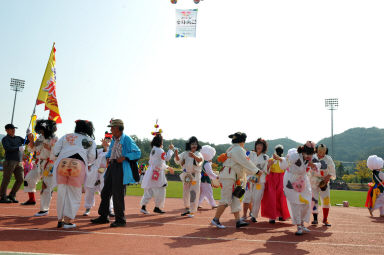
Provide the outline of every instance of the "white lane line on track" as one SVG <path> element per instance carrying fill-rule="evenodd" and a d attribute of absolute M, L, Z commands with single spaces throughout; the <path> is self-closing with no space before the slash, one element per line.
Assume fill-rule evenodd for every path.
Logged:
<path fill-rule="evenodd" d="M 365 228 L 367 227 L 367 224 L 372 223 L 373 227 L 377 227 L 379 226 L 375 223 L 377 222 L 355 221 L 339 221 L 335 218 L 334 221 L 339 223 L 335 223 L 335 225 L 340 226 L 347 226 L 351 225 L 356 227 L 360 225 Z M 6 207 L 0 206 L 0 210 L 2 208 L 9 209 L 13 209 L 30 210 L 39 211 L 39 209 L 33 207 L 29 208 L 19 207 Z M 127 208 L 124 210 L 129 211 L 135 211 L 139 212 L 137 214 L 142 214 L 138 211 L 141 209 L 139 208 Z M 212 219 L 212 217 L 199 216 L 199 212 L 198 214 L 197 212 L 196 217 L 201 219 L 205 218 L 206 219 Z M 222 220 L 233 220 L 233 217 L 221 217 Z M 162 216 L 164 217 L 168 215 L 176 215 L 176 217 L 181 218 L 180 215 L 176 214 L 169 214 L 169 213 Z M 51 206 L 50 211 L 56 210 L 56 208 Z M 149 214 L 149 216 L 158 216 L 160 215 L 154 214 Z M 93 212 L 97 214 L 97 210 L 95 209 L 90 211 Z M 280 223 L 287 223 L 291 221 L 289 220 L 285 221 Z M 380 220 L 384 223 L 384 219 Z M 82 214 L 77 215 L 82 217 Z M 350 222 L 354 222 L 350 224 L 347 223 Z M 29 216 L 33 218 L 33 215 Z M 182 211 L 182 210 L 183 209 L 179 210 Z M 94 216 L 97 217 L 97 215 Z M 379 219 L 378 216 L 377 219 Z M 376 218 L 371 218 L 374 219 Z"/>
<path fill-rule="evenodd" d="M 186 239 L 205 240 L 228 241 L 251 242 L 266 243 L 270 243 L 293 244 L 297 245 L 299 244 L 304 245 L 321 246 L 325 245 L 325 246 L 348 247 L 354 247 L 375 248 L 384 249 L 384 246 L 380 245 L 367 245 L 361 244 L 339 243 L 315 242 L 299 242 L 289 241 L 267 240 L 253 239 L 231 238 L 222 238 L 206 237 L 198 236 L 200 237 L 192 236 L 183 236 L 161 235 L 151 234 L 129 233 L 110 233 L 94 231 L 88 231 L 66 230 L 42 229 L 13 228 L 9 227 L 0 227 L 0 229 L 10 230 L 25 231 L 50 232 L 68 233 L 83 234 L 111 235 L 120 236 L 146 237 L 151 238 L 169 238 Z"/>
<path fill-rule="evenodd" d="M 23 254 L 38 255 L 68 255 L 70 254 L 65 254 L 49 253 L 44 253 L 28 252 L 22 252 L 6 251 L 0 251 L 0 254 L 18 254 L 25 255 Z"/>
<path fill-rule="evenodd" d="M 167 223 L 148 221 L 139 221 L 127 220 L 127 223 L 140 224 L 164 225 L 184 226 L 193 227 L 193 226 L 198 227 L 212 227 L 209 223 L 205 224 L 195 224 L 181 223 L 177 223 L 165 222 Z M 323 231 L 319 230 L 311 229 L 311 232 L 323 233 L 338 234 L 347 234 L 370 235 L 382 235 L 382 232 L 370 232 L 366 231 L 362 232 L 354 231 L 339 231 L 335 230 Z M 282 228 L 257 227 L 251 226 L 247 226 L 249 227 L 244 227 L 241 229 L 245 229 L 266 230 L 281 230 Z M 0 217 L 14 217 L 31 218 L 28 216 L 24 216 L 4 215 L 0 215 Z M 80 222 L 86 221 L 89 222 L 90 218 L 77 218 L 79 219 L 75 219 L 75 221 Z M 52 218 L 57 219 L 57 217 L 53 216 L 45 216 L 41 217 L 33 217 L 39 219 L 48 218 Z M 288 228 L 291 229 L 294 225 L 288 225 L 284 228 Z M 234 226 L 225 226 L 228 228 L 237 228 Z M 184 217 L 180 217 L 178 218 L 182 218 Z"/>

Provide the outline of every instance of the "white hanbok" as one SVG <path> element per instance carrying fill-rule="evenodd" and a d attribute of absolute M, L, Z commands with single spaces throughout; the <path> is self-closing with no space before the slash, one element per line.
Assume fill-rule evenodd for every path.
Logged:
<path fill-rule="evenodd" d="M 166 193 L 167 180 L 166 178 L 165 171 L 168 167 L 165 163 L 170 160 L 173 154 L 173 150 L 169 150 L 166 154 L 163 149 L 159 147 L 153 147 L 150 154 L 149 162 L 149 166 L 144 176 L 142 181 L 141 186 L 144 190 L 144 194 L 141 200 L 140 206 L 147 205 L 150 200 L 154 198 L 155 203 L 155 207 L 162 209 L 164 208 Z"/>
<path fill-rule="evenodd" d="M 45 139 L 43 135 L 41 135 L 35 140 L 33 149 L 29 144 L 28 147 L 28 152 L 36 152 L 36 157 L 38 161 L 34 168 L 28 173 L 25 179 L 28 185 L 24 187 L 24 192 L 36 192 L 36 186 L 39 180 L 42 178 L 44 185 L 45 183 L 46 188 L 42 190 L 40 198 L 40 211 L 48 211 L 50 206 L 51 196 L 55 183 L 53 176 L 53 167 L 55 159 L 53 152 L 53 148 L 57 140 L 56 135 L 49 139 Z M 49 149 L 45 148 L 49 146 Z"/>
<path fill-rule="evenodd" d="M 314 157 L 314 161 L 322 162 L 326 165 L 326 169 L 318 171 L 319 172 L 311 171 L 309 173 L 310 180 L 312 192 L 312 213 L 317 214 L 319 205 L 319 196 L 320 196 L 322 208 L 330 208 L 330 186 L 328 181 L 326 190 L 322 191 L 319 186 L 320 182 L 323 180 L 326 175 L 331 175 L 331 180 L 336 180 L 336 174 L 335 165 L 332 159 L 329 155 L 325 155 L 324 158 L 320 159 L 318 158 L 317 153 Z"/>
<path fill-rule="evenodd" d="M 304 160 L 302 154 L 295 151 L 288 154 L 287 158 L 282 158 L 282 162 L 280 164 L 281 169 L 286 169 L 284 177 L 284 192 L 286 196 L 290 213 L 292 219 L 292 223 L 296 225 L 301 225 L 305 222 L 309 223 L 310 219 L 311 210 L 310 209 L 312 196 L 312 192 L 310 182 L 306 171 L 311 171 L 308 166 L 308 161 Z M 314 163 L 319 170 L 321 166 L 320 163 Z"/>
<path fill-rule="evenodd" d="M 250 159 L 251 158 L 247 157 L 245 149 L 238 144 L 234 144 L 226 150 L 227 158 L 223 164 L 224 168 L 220 173 L 219 178 L 222 186 L 221 193 L 221 199 L 219 203 L 221 205 L 229 205 L 231 208 L 231 212 L 234 213 L 241 211 L 241 203 L 239 198 L 233 196 L 232 194 L 235 188 L 237 181 L 241 181 L 245 182 L 246 178 L 246 174 L 252 175 L 256 175 L 260 170 Z"/>
<path fill-rule="evenodd" d="M 178 162 L 175 158 L 175 162 L 182 166 L 183 172 L 179 175 L 183 183 L 183 199 L 185 208 L 189 208 L 190 213 L 194 213 L 197 211 L 200 194 L 201 172 L 202 171 L 203 157 L 199 151 L 195 151 L 194 154 L 198 157 L 202 159 L 202 161 L 198 162 L 193 158 L 189 156 L 189 151 L 185 151 L 179 155 L 179 158 Z"/>
<path fill-rule="evenodd" d="M 83 185 L 88 174 L 88 165 L 93 163 L 96 158 L 96 145 L 94 140 L 84 134 L 75 133 L 64 135 L 55 145 L 53 151 L 57 158 L 54 165 L 54 181 L 58 181 L 60 177 L 57 170 L 61 161 L 70 157 L 76 154 L 80 156 L 84 165 L 85 177 L 80 181 Z M 82 188 L 70 184 L 58 183 L 57 186 L 57 214 L 59 221 L 66 217 L 74 219 L 81 203 Z"/>
<path fill-rule="evenodd" d="M 261 204 L 261 201 L 263 197 L 265 187 L 266 177 L 269 173 L 268 168 L 268 162 L 269 158 L 267 154 L 261 153 L 258 157 L 256 152 L 251 151 L 249 155 L 250 160 L 256 165 L 256 167 L 262 171 L 262 176 L 257 176 L 253 174 L 248 176 L 246 186 L 245 192 L 243 200 L 243 203 L 252 203 L 252 213 L 253 217 L 257 218 L 258 216 Z"/>
<path fill-rule="evenodd" d="M 212 162 L 207 162 L 207 160 L 203 166 L 203 170 L 202 174 L 204 174 L 204 176 L 202 176 L 200 187 L 200 192 L 199 207 L 205 198 L 207 200 L 209 204 L 213 207 L 217 206 L 213 196 L 213 192 L 211 183 L 210 179 L 217 179 L 218 176 L 213 172 L 212 167 Z"/>
<path fill-rule="evenodd" d="M 95 204 L 95 194 L 96 192 L 100 194 L 103 188 L 104 184 L 104 175 L 107 168 L 107 162 L 106 158 L 107 152 L 104 152 L 103 149 L 97 149 L 97 157 L 93 164 L 89 168 L 84 187 L 85 189 L 84 208 L 88 209 L 92 208 Z M 111 198 L 110 207 L 110 211 L 112 211 L 113 207 L 112 196 Z"/>

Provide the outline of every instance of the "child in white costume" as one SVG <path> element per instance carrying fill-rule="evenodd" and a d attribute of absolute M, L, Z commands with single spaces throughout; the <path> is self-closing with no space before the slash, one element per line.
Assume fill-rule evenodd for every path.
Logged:
<path fill-rule="evenodd" d="M 195 212 L 197 211 L 198 203 L 200 195 L 201 171 L 202 171 L 203 157 L 199 151 L 201 148 L 196 137 L 192 136 L 186 144 L 186 151 L 179 155 L 177 149 L 175 152 L 175 157 L 174 159 L 177 164 L 181 165 L 183 171 L 180 177 L 183 183 L 183 199 L 185 208 L 185 212 L 180 215 L 185 216 L 193 217 Z"/>
<path fill-rule="evenodd" d="M 323 164 L 327 168 L 318 172 L 313 171 L 309 172 L 312 191 L 312 211 L 314 219 L 312 222 L 312 225 L 318 225 L 318 220 L 319 196 L 320 196 L 323 213 L 323 222 L 324 226 L 332 226 L 328 221 L 328 217 L 330 206 L 330 187 L 329 182 L 331 179 L 334 180 L 336 179 L 336 174 L 335 165 L 332 159 L 328 154 L 328 149 L 324 144 L 320 144 L 316 149 L 317 153 L 314 157 L 314 161 L 317 161 Z"/>
<path fill-rule="evenodd" d="M 367 167 L 371 170 L 373 175 L 372 179 L 373 183 L 369 183 L 370 188 L 367 195 L 366 205 L 364 206 L 368 207 L 370 215 L 373 216 L 373 211 L 379 208 L 380 212 L 380 217 L 384 217 L 384 174 L 381 170 L 383 167 L 383 163 L 384 163 L 383 159 L 375 155 L 370 155 L 367 160 Z"/>
<path fill-rule="evenodd" d="M 57 131 L 56 122 L 52 120 L 37 120 L 35 130 L 40 136 L 34 141 L 33 135 L 29 135 L 30 142 L 28 146 L 28 151 L 36 153 L 37 163 L 35 168 L 28 173 L 25 179 L 26 185 L 24 189 L 25 192 L 36 192 L 36 185 L 41 178 L 43 179 L 40 200 L 40 211 L 34 215 L 37 216 L 44 216 L 48 214 L 52 194 L 55 183 L 52 172 L 55 159 L 53 152 L 53 148 L 58 138 L 53 134 Z M 24 204 L 28 204 L 27 200 Z"/>
<path fill-rule="evenodd" d="M 71 222 L 75 217 L 81 202 L 82 189 L 88 170 L 88 165 L 93 163 L 96 158 L 96 145 L 93 139 L 93 133 L 94 129 L 91 121 L 79 120 L 76 123 L 75 132 L 64 136 L 56 143 L 53 151 L 57 158 L 54 167 L 54 178 L 57 183 L 57 204 L 58 228 L 73 228 L 77 226 Z"/>
<path fill-rule="evenodd" d="M 201 151 L 200 151 L 203 156 L 204 160 L 204 164 L 203 162 L 201 177 L 200 192 L 199 207 L 205 198 L 209 203 L 211 205 L 212 209 L 217 207 L 216 203 L 213 196 L 213 192 L 211 183 L 211 179 L 218 179 L 218 177 L 212 170 L 212 160 L 216 153 L 216 149 L 208 145 L 203 145 Z"/>
<path fill-rule="evenodd" d="M 151 143 L 152 149 L 150 153 L 149 164 L 148 170 L 145 173 L 141 186 L 144 190 L 144 193 L 140 203 L 141 207 L 140 211 L 144 214 L 149 214 L 146 208 L 146 206 L 151 199 L 154 198 L 155 204 L 154 212 L 162 214 L 165 213 L 163 210 L 165 202 L 167 182 L 165 172 L 167 169 L 173 172 L 173 169 L 172 169 L 166 165 L 166 162 L 170 160 L 173 155 L 173 145 L 171 144 L 167 153 L 163 149 L 163 138 L 161 133 L 156 133 Z"/>
<path fill-rule="evenodd" d="M 267 150 L 267 143 L 263 138 L 258 138 L 255 144 L 255 150 L 249 152 L 249 157 L 250 159 L 262 173 L 261 176 L 252 175 L 248 175 L 245 192 L 243 200 L 243 215 L 242 219 L 245 220 L 247 217 L 247 211 L 250 204 L 252 204 L 251 215 L 251 222 L 257 222 L 256 218 L 258 217 L 259 212 L 264 192 L 266 177 L 269 173 L 268 164 L 269 157 L 265 154 Z"/>
<path fill-rule="evenodd" d="M 293 225 L 297 225 L 297 230 L 296 235 L 301 235 L 305 232 L 309 232 L 308 228 L 304 227 L 305 222 L 309 223 L 310 220 L 312 192 L 307 172 L 310 170 L 317 171 L 321 168 L 321 163 L 312 163 L 312 157 L 315 151 L 315 144 L 309 140 L 305 145 L 301 146 L 296 150 L 290 150 L 286 158 L 275 156 L 280 162 L 281 169 L 286 169 L 284 177 L 284 192 L 288 201 L 288 205 Z"/>
<path fill-rule="evenodd" d="M 259 175 L 261 174 L 260 170 L 256 167 L 246 155 L 244 145 L 247 137 L 245 133 L 238 132 L 229 136 L 232 140 L 233 145 L 228 148 L 225 154 L 221 154 L 218 158 L 218 161 L 223 163 L 223 168 L 219 175 L 219 179 L 222 187 L 221 192 L 221 199 L 214 218 L 210 223 L 219 228 L 226 228 L 219 221 L 227 206 L 230 206 L 236 220 L 236 227 L 238 228 L 249 225 L 248 223 L 240 219 L 241 204 L 240 199 L 242 191 L 240 186 L 242 181 L 245 181 L 246 174 L 252 174 Z"/>
<path fill-rule="evenodd" d="M 90 210 L 95 204 L 95 194 L 97 191 L 100 195 L 104 185 L 104 175 L 107 168 L 107 162 L 106 157 L 111 139 L 112 135 L 106 132 L 106 137 L 102 140 L 102 144 L 103 148 L 101 149 L 97 149 L 97 157 L 93 164 L 89 168 L 89 169 L 84 187 L 85 187 L 85 196 L 84 200 L 85 200 L 84 206 L 86 209 L 83 216 L 87 216 L 90 214 Z M 113 206 L 112 199 L 111 197 L 110 208 L 110 217 L 114 217 L 113 210 Z"/>

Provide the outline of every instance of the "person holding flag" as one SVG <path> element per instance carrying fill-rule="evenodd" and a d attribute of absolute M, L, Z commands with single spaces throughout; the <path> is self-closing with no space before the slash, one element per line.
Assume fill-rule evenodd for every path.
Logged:
<path fill-rule="evenodd" d="M 24 191 L 29 193 L 29 200 L 23 203 L 23 205 L 27 205 L 34 204 L 35 200 L 36 185 L 41 178 L 43 179 L 42 185 L 40 207 L 40 211 L 33 216 L 44 216 L 48 214 L 51 198 L 51 194 L 53 191 L 54 185 L 53 174 L 52 174 L 55 157 L 52 151 L 53 148 L 58 139 L 55 133 L 57 129 L 56 122 L 52 120 L 43 119 L 41 120 L 37 120 L 35 129 L 36 133 L 40 135 L 35 142 L 33 134 L 29 134 L 28 137 L 29 142 L 28 149 L 31 152 L 36 152 L 37 166 L 31 171 L 27 175 L 25 179 L 25 184 Z"/>

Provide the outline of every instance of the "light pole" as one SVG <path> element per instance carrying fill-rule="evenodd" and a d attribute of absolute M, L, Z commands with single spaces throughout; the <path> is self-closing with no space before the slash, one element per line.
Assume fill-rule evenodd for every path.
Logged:
<path fill-rule="evenodd" d="M 21 91 L 20 92 L 24 89 L 25 82 L 26 81 L 22 80 L 11 78 L 11 80 L 10 84 L 11 90 L 15 91 L 15 94 L 13 108 L 12 115 L 11 124 L 13 124 L 14 113 L 16 101 L 17 93 L 17 92 Z"/>
<path fill-rule="evenodd" d="M 336 157 L 335 156 L 334 145 L 333 125 L 333 111 L 338 109 L 338 98 L 332 98 L 330 99 L 325 99 L 325 107 L 329 110 L 331 111 L 331 142 L 332 154 L 332 158 Z"/>

